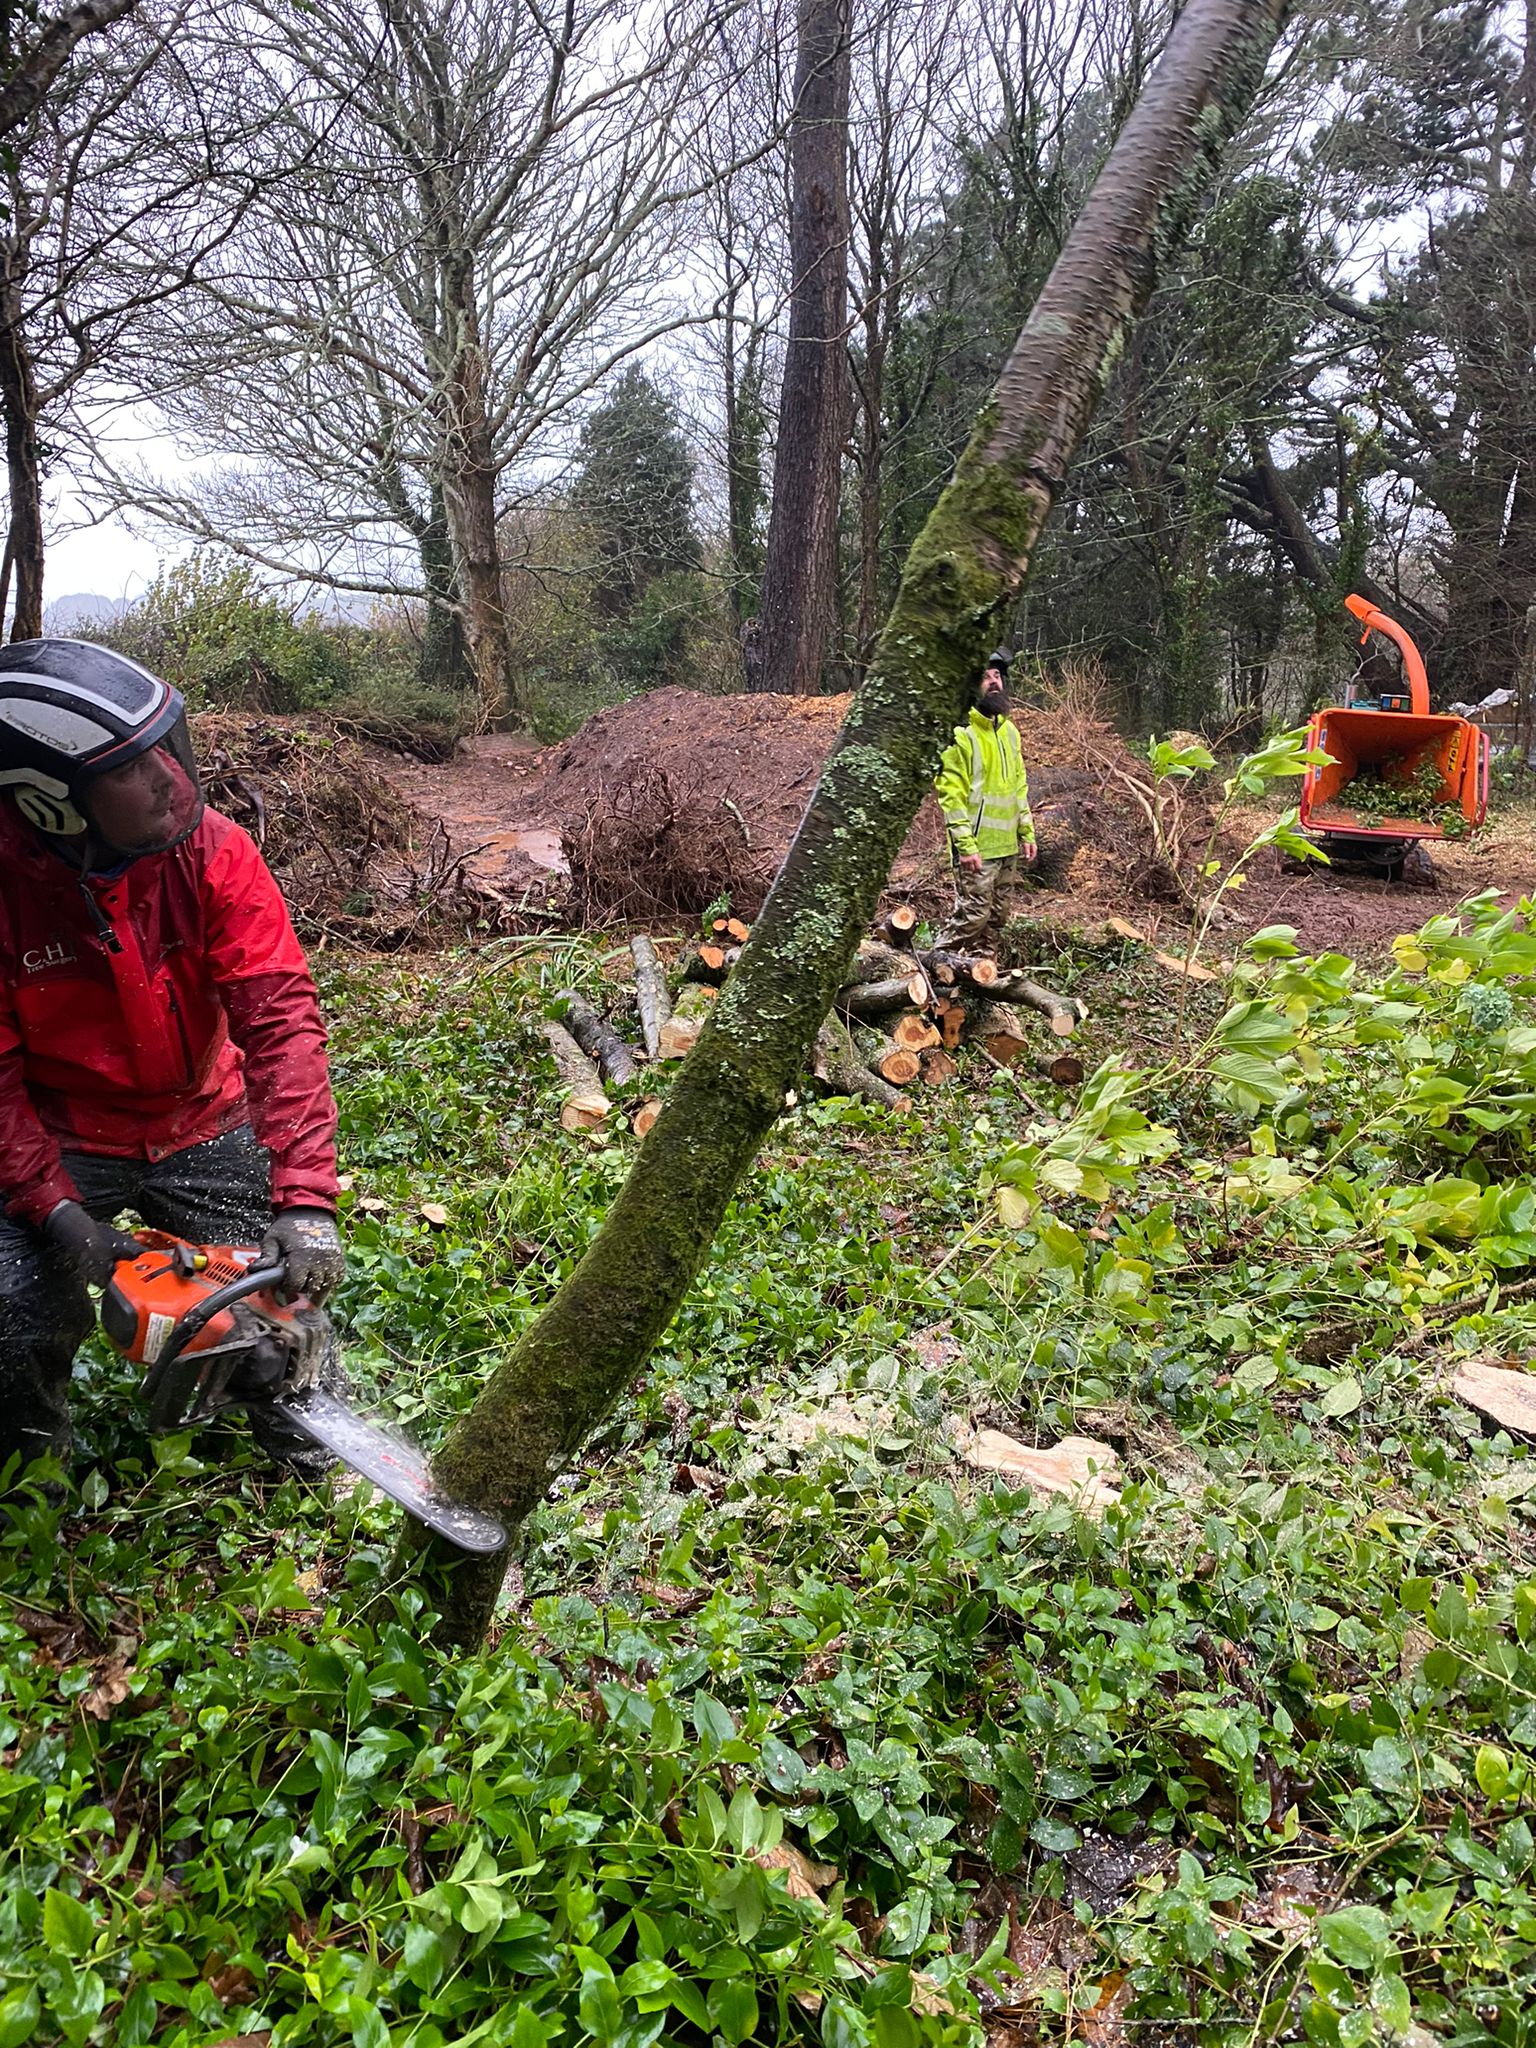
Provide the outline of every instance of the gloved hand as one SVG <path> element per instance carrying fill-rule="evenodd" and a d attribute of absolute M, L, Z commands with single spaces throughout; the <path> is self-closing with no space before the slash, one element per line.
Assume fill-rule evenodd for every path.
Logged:
<path fill-rule="evenodd" d="M 43 1235 L 65 1258 L 85 1284 L 102 1289 L 110 1282 L 115 1264 L 121 1259 L 137 1257 L 143 1249 L 132 1237 L 109 1224 L 96 1221 L 79 1202 L 67 1200 L 59 1204 L 43 1222 Z"/>
<path fill-rule="evenodd" d="M 262 1265 L 284 1264 L 283 1293 L 290 1299 L 301 1294 L 316 1302 L 323 1300 L 345 1275 L 345 1258 L 335 1217 L 323 1209 L 298 1207 L 276 1214 L 260 1248 Z"/>

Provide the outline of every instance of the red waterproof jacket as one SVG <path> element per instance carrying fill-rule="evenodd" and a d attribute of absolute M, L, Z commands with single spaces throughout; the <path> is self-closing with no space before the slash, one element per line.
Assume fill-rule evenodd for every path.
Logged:
<path fill-rule="evenodd" d="M 136 858 L 116 879 L 90 878 L 87 886 L 120 944 L 114 952 L 100 938 L 76 872 L 0 797 L 0 1193 L 10 1214 L 36 1224 L 77 1191 L 60 1161 L 61 1150 L 156 1160 L 249 1122 L 271 1154 L 273 1207 L 335 1207 L 335 1116 L 316 990 L 278 888 L 249 835 L 210 809 L 190 838 L 168 852 Z"/>

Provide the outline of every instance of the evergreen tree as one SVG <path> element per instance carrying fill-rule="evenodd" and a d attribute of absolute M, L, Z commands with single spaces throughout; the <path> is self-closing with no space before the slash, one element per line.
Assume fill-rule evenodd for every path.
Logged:
<path fill-rule="evenodd" d="M 571 494 L 572 506 L 589 531 L 598 556 L 597 603 L 603 617 L 614 624 L 631 620 L 655 579 L 695 570 L 701 560 L 692 507 L 695 466 L 671 401 L 638 367 L 625 370 L 607 400 L 590 416 L 581 435 L 578 475 Z"/>

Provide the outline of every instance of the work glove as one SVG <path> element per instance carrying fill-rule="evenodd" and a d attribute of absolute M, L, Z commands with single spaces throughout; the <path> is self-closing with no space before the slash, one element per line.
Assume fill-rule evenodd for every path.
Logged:
<path fill-rule="evenodd" d="M 43 1232 L 47 1241 L 62 1255 L 84 1283 L 102 1289 L 110 1282 L 117 1261 L 139 1256 L 143 1249 L 133 1237 L 109 1224 L 96 1221 L 78 1201 L 67 1200 L 59 1204 L 44 1221 Z"/>
<path fill-rule="evenodd" d="M 280 1291 L 290 1299 L 302 1294 L 315 1302 L 321 1301 L 343 1279 L 345 1268 L 344 1252 L 334 1215 L 323 1209 L 297 1207 L 280 1212 L 274 1218 L 261 1247 L 261 1263 L 268 1266 L 281 1263 L 285 1269 Z"/>

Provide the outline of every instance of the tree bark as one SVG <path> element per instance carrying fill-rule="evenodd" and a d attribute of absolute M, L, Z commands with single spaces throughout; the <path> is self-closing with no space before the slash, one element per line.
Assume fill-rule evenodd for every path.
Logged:
<path fill-rule="evenodd" d="M 476 687 L 476 671 L 469 657 L 456 580 L 453 548 L 441 487 L 433 487 L 431 520 L 417 537 L 425 590 L 425 619 L 418 664 L 418 679 L 424 688 L 458 692 Z"/>
<path fill-rule="evenodd" d="M 15 59 L 8 48 L 5 52 L 10 74 L 0 86 L 0 138 L 19 126 L 38 107 L 79 40 L 104 29 L 133 11 L 138 0 L 81 0 L 48 23 L 31 48 Z"/>
<path fill-rule="evenodd" d="M 566 1005 L 565 1023 L 570 1035 L 585 1054 L 596 1062 L 603 1081 L 614 1086 L 622 1086 L 634 1078 L 638 1071 L 637 1061 L 631 1048 L 614 1028 L 574 990 L 563 990 L 558 999 Z"/>
<path fill-rule="evenodd" d="M 517 1527 L 643 1364 L 702 1265 L 733 1192 L 777 1117 L 840 985 L 946 741 L 963 714 L 982 660 L 1023 585 L 1036 542 L 1126 336 L 1154 285 L 1157 262 L 1175 247 L 1230 135 L 1249 109 L 1290 0 L 1189 0 L 1041 294 L 958 467 L 911 553 L 875 658 L 739 964 L 603 1226 L 577 1267 L 450 1435 L 436 1462 L 441 1485 Z M 506 1562 L 458 1558 L 408 1523 L 401 1565 L 427 1545 L 444 1637 L 473 1644 L 488 1626 Z"/>
<path fill-rule="evenodd" d="M 9 639 L 24 640 L 41 637 L 45 553 L 36 378 L 22 317 L 19 279 L 7 275 L 0 284 L 0 406 L 4 415 L 9 512 L 6 554 L 16 590 Z"/>
<path fill-rule="evenodd" d="M 450 267 L 446 289 L 453 315 L 454 341 L 447 382 L 447 436 L 443 480 L 443 501 L 458 567 L 465 610 L 465 639 L 485 721 L 499 716 L 509 705 L 510 655 L 495 507 L 496 467 L 486 400 L 486 365 L 471 267 L 462 261 Z"/>
<path fill-rule="evenodd" d="M 645 934 L 634 934 L 629 943 L 635 967 L 637 1007 L 641 1023 L 643 1041 L 647 1057 L 653 1060 L 661 1057 L 661 1035 L 672 1014 L 664 971 L 652 941 Z"/>
<path fill-rule="evenodd" d="M 817 694 L 821 689 L 835 615 L 840 471 L 849 413 L 846 349 L 849 218 L 847 148 L 850 77 L 850 0 L 799 0 L 794 111 L 790 139 L 793 187 L 790 239 L 792 294 L 774 465 L 773 488 L 752 688 L 766 692 Z"/>
<path fill-rule="evenodd" d="M 541 1028 L 556 1067 L 563 1095 L 560 1120 L 563 1128 L 572 1131 L 595 1128 L 608 1116 L 610 1107 L 596 1068 L 568 1031 L 559 1022 L 544 1020 Z"/>

